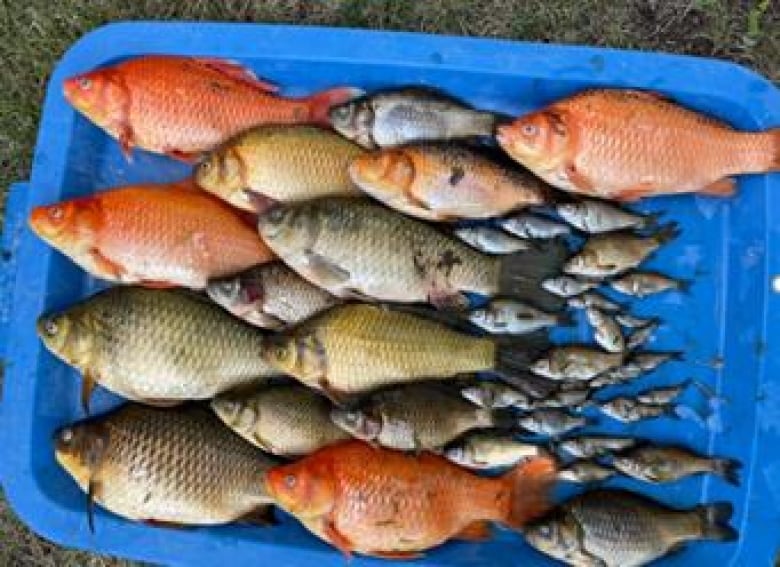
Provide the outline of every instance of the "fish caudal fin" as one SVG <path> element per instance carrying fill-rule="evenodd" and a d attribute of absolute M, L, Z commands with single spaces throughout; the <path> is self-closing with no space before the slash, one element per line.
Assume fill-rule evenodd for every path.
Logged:
<path fill-rule="evenodd" d="M 731 484 L 738 487 L 740 483 L 739 478 L 739 470 L 741 467 L 741 462 L 731 459 L 715 459 L 713 462 L 713 472 L 724 479 Z"/>
<path fill-rule="evenodd" d="M 309 106 L 310 120 L 315 123 L 326 126 L 331 126 L 329 115 L 329 111 L 331 107 L 342 104 L 348 101 L 363 95 L 365 93 L 361 89 L 349 87 L 339 87 L 317 93 L 305 99 Z"/>
<path fill-rule="evenodd" d="M 528 376 L 530 364 L 541 356 L 550 346 L 549 340 L 545 332 L 539 332 L 528 335 L 508 338 L 496 338 L 496 345 L 494 365 L 492 371 L 509 384 L 522 389 Z"/>
<path fill-rule="evenodd" d="M 544 514 L 549 508 L 550 492 L 555 482 L 557 473 L 555 461 L 551 457 L 539 456 L 521 463 L 502 477 L 510 493 L 509 509 L 504 523 L 513 529 L 520 529 L 528 522 Z"/>
<path fill-rule="evenodd" d="M 531 249 L 504 256 L 501 260 L 497 295 L 503 297 L 509 297 L 528 302 L 543 310 L 550 312 L 557 312 L 565 306 L 565 299 L 543 289 L 541 284 L 543 280 L 560 275 L 563 271 L 563 266 L 567 258 L 568 252 L 565 244 L 557 239 L 538 243 Z"/>
<path fill-rule="evenodd" d="M 701 537 L 718 541 L 733 541 L 737 539 L 738 535 L 737 531 L 728 524 L 733 512 L 733 507 L 731 503 L 723 502 L 697 506 L 696 511 L 701 521 Z"/>

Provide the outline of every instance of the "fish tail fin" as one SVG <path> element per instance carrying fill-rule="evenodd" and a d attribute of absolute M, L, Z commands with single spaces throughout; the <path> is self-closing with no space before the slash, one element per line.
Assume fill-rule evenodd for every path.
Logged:
<path fill-rule="evenodd" d="M 739 477 L 739 470 L 741 467 L 741 463 L 733 459 L 719 458 L 713 460 L 713 472 L 734 486 L 739 486 L 740 482 Z"/>
<path fill-rule="evenodd" d="M 509 507 L 504 521 L 507 526 L 517 530 L 521 529 L 527 522 L 543 515 L 550 507 L 550 492 L 555 482 L 557 473 L 557 468 L 554 458 L 547 456 L 539 456 L 521 463 L 503 476 L 501 480 L 505 483 L 505 489 L 509 491 Z"/>
<path fill-rule="evenodd" d="M 530 364 L 541 356 L 550 346 L 548 335 L 544 331 L 522 336 L 495 337 L 495 357 L 492 371 L 502 379 L 513 386 L 523 389 L 527 380 Z"/>
<path fill-rule="evenodd" d="M 517 427 L 517 418 L 514 411 L 509 408 L 500 408 L 502 409 L 484 410 L 486 414 L 487 418 L 485 421 L 487 425 L 495 429 L 510 430 Z"/>
<path fill-rule="evenodd" d="M 315 123 L 330 127 L 331 123 L 329 116 L 329 112 L 332 107 L 346 102 L 360 96 L 365 93 L 361 89 L 350 87 L 338 87 L 322 91 L 310 96 L 306 100 L 309 106 L 310 114 L 310 120 Z"/>
<path fill-rule="evenodd" d="M 690 289 L 694 281 L 690 279 L 678 279 L 677 282 L 677 291 L 684 294 L 690 294 Z"/>
<path fill-rule="evenodd" d="M 652 236 L 659 245 L 663 245 L 679 236 L 681 232 L 679 226 L 676 222 L 670 222 L 660 227 L 658 231 Z"/>
<path fill-rule="evenodd" d="M 539 243 L 531 249 L 504 256 L 500 260 L 500 267 L 497 296 L 516 298 L 533 304 L 537 307 L 549 312 L 559 312 L 565 304 L 565 299 L 555 295 L 543 289 L 541 285 L 542 281 L 561 274 L 568 254 L 567 248 L 564 242 L 556 239 Z"/>
<path fill-rule="evenodd" d="M 733 507 L 731 503 L 727 502 L 719 502 L 715 503 L 697 506 L 695 510 L 699 517 L 701 522 L 701 534 L 703 538 L 719 541 L 733 541 L 737 539 L 738 535 L 737 531 L 728 524 L 733 512 Z"/>

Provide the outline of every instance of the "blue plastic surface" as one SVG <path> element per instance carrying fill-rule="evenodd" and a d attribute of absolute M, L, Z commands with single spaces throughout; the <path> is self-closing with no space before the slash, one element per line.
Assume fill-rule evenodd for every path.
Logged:
<path fill-rule="evenodd" d="M 240 526 L 172 531 L 130 523 L 99 510 L 94 535 L 87 530 L 84 496 L 53 460 L 51 437 L 56 428 L 81 418 L 78 375 L 47 353 L 35 335 L 34 322 L 39 313 L 69 305 L 101 286 L 61 255 L 51 250 L 19 222 L 35 206 L 129 182 L 174 180 L 185 175 L 187 168 L 161 157 L 138 153 L 131 165 L 122 158 L 117 144 L 71 109 L 60 94 L 63 78 L 118 60 L 147 53 L 167 53 L 235 58 L 284 87 L 284 94 L 301 94 L 345 83 L 371 89 L 393 85 L 426 84 L 438 86 L 482 108 L 517 114 L 589 86 L 637 87 L 661 91 L 690 106 L 750 131 L 780 125 L 780 94 L 767 80 L 739 66 L 713 60 L 634 52 L 411 34 L 261 25 L 128 23 L 107 26 L 87 35 L 69 50 L 52 76 L 43 115 L 30 186 L 16 185 L 8 202 L 3 246 L 2 315 L 7 360 L 0 426 L 0 479 L 14 509 L 36 532 L 57 543 L 158 563 L 189 565 L 239 564 L 344 565 L 344 558 L 287 518 L 279 528 L 267 529 Z M 780 367 L 776 330 L 780 328 L 780 296 L 771 292 L 770 279 L 780 268 L 780 175 L 742 177 L 737 199 L 719 200 L 689 196 L 662 198 L 642 205 L 643 209 L 667 211 L 666 218 L 681 222 L 683 236 L 660 252 L 650 266 L 695 282 L 689 295 L 669 294 L 637 302 L 637 313 L 659 315 L 667 322 L 651 345 L 655 350 L 685 350 L 687 361 L 669 364 L 628 390 L 673 383 L 692 376 L 712 386 L 725 401 L 720 410 L 722 431 L 706 431 L 691 421 L 657 420 L 628 428 L 631 433 L 659 440 L 683 442 L 701 451 L 740 459 L 744 464 L 742 485 L 738 489 L 708 476 L 657 488 L 619 479 L 613 485 L 634 488 L 678 507 L 718 500 L 733 501 L 740 541 L 728 544 L 699 543 L 663 561 L 667 565 L 770 565 L 780 543 Z M 425 556 L 430 565 L 549 565 L 553 562 L 530 549 L 516 534 L 501 530 L 488 544 L 452 543 Z M 94 402 L 97 410 L 107 409 L 119 400 L 101 391 Z M 584 327 L 570 335 L 587 341 Z M 381 562 L 360 558 L 353 565 Z M 685 400 L 703 406 L 692 393 Z M 606 431 L 619 429 L 605 419 Z"/>

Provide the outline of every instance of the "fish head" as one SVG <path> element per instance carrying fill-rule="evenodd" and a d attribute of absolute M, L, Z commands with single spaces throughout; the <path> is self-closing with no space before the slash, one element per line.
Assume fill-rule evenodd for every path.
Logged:
<path fill-rule="evenodd" d="M 235 430 L 243 432 L 253 432 L 255 424 L 259 416 L 256 408 L 249 404 L 244 403 L 237 397 L 228 394 L 214 398 L 210 404 L 211 408 L 218 417 L 229 427 Z"/>
<path fill-rule="evenodd" d="M 499 144 L 511 157 L 532 169 L 550 170 L 563 163 L 566 157 L 569 141 L 569 132 L 564 118 L 560 113 L 546 110 L 522 116 L 511 124 L 498 127 L 496 137 Z"/>
<path fill-rule="evenodd" d="M 265 481 L 266 490 L 279 506 L 299 518 L 317 518 L 329 513 L 334 506 L 337 496 L 335 479 L 332 468 L 327 461 L 315 455 L 292 464 L 275 467 L 268 471 Z"/>
<path fill-rule="evenodd" d="M 465 443 L 461 443 L 449 447 L 444 450 L 444 456 L 449 460 L 463 466 L 474 466 L 474 459 L 472 453 L 469 448 Z"/>
<path fill-rule="evenodd" d="M 81 487 L 85 489 L 103 461 L 108 447 L 108 434 L 104 427 L 94 422 L 85 422 L 66 427 L 57 431 L 54 436 L 55 452 L 55 459 L 76 481 Z"/>
<path fill-rule="evenodd" d="M 70 77 L 63 82 L 63 95 L 73 107 L 96 124 L 115 135 L 118 134 L 117 126 L 123 124 L 126 119 L 126 110 L 129 105 L 129 93 L 122 80 L 114 69 L 102 69 Z"/>
<path fill-rule="evenodd" d="M 100 211 L 95 200 L 90 198 L 82 198 L 46 206 L 40 206 L 33 209 L 29 218 L 29 224 L 32 230 L 41 238 L 54 247 L 68 254 L 76 254 L 83 253 L 92 247 L 95 239 L 95 235 L 100 223 Z"/>
<path fill-rule="evenodd" d="M 523 529 L 524 537 L 529 544 L 538 550 L 552 557 L 572 565 L 581 565 L 576 561 L 583 552 L 582 536 L 575 521 L 560 508 L 539 520 L 530 524 Z"/>
<path fill-rule="evenodd" d="M 389 149 L 364 154 L 353 160 L 349 168 L 349 173 L 354 183 L 373 197 L 391 206 L 398 208 L 418 207 L 410 193 L 415 179 L 415 165 L 411 156 L 403 149 Z"/>
<path fill-rule="evenodd" d="M 343 136 L 358 143 L 364 147 L 371 148 L 377 147 L 372 137 L 374 122 L 374 111 L 370 102 L 367 98 L 358 98 L 332 107 L 329 111 L 329 117 L 332 127 Z"/>
<path fill-rule="evenodd" d="M 300 251 L 308 249 L 319 231 L 319 217 L 315 214 L 303 214 L 296 206 L 276 205 L 258 217 L 258 230 L 265 243 L 281 257 L 285 256 L 284 251 Z"/>
<path fill-rule="evenodd" d="M 211 151 L 195 168 L 194 179 L 199 187 L 221 198 L 234 206 L 246 210 L 254 210 L 250 194 L 244 191 L 248 188 L 245 181 L 246 177 L 244 161 L 239 154 L 237 149 L 229 146 Z"/>
<path fill-rule="evenodd" d="M 92 344 L 91 336 L 72 314 L 63 313 L 41 315 L 36 324 L 37 332 L 47 349 L 60 359 L 73 366 L 83 368 L 88 362 Z"/>
<path fill-rule="evenodd" d="M 235 277 L 213 280 L 208 283 L 206 291 L 211 300 L 237 316 L 242 317 L 253 308 L 262 303 L 265 294 L 262 280 L 256 277 L 248 278 L 239 276 Z"/>
<path fill-rule="evenodd" d="M 382 422 L 380 418 L 368 412 L 359 409 L 339 408 L 334 408 L 331 412 L 331 420 L 339 427 L 353 436 L 366 441 L 373 441 L 378 437 L 382 429 Z"/>
<path fill-rule="evenodd" d="M 276 369 L 288 375 L 294 376 L 312 387 L 321 387 L 322 380 L 327 374 L 327 357 L 323 345 L 314 334 L 296 335 L 274 334 L 267 337 L 263 352 L 264 359 Z"/>

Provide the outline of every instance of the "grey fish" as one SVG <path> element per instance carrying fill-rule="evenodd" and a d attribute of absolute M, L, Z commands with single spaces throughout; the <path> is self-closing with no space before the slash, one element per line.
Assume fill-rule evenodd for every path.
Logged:
<path fill-rule="evenodd" d="M 535 361 L 530 368 L 533 373 L 554 380 L 589 380 L 613 368 L 620 366 L 624 360 L 624 355 L 620 353 L 609 353 L 583 345 L 566 345 L 554 347 L 547 352 L 545 356 Z"/>
<path fill-rule="evenodd" d="M 658 321 L 658 318 L 642 318 L 634 316 L 629 313 L 618 313 L 615 317 L 618 322 L 624 327 L 635 329 L 636 328 L 642 328 Z"/>
<path fill-rule="evenodd" d="M 637 442 L 635 438 L 602 436 L 580 436 L 572 438 L 566 439 L 559 444 L 559 448 L 568 454 L 581 459 L 589 459 L 606 455 L 612 452 L 619 452 L 634 446 Z"/>
<path fill-rule="evenodd" d="M 662 245 L 678 236 L 679 232 L 675 225 L 668 225 L 648 237 L 623 232 L 607 233 L 591 236 L 586 242 L 582 249 L 568 260 L 564 267 L 564 271 L 569 274 L 586 277 L 611 277 L 635 268 L 657 250 Z"/>
<path fill-rule="evenodd" d="M 512 236 L 501 230 L 485 226 L 474 226 L 458 228 L 453 231 L 458 238 L 480 251 L 489 254 L 510 254 L 523 250 L 527 250 L 532 246 L 526 241 Z"/>
<path fill-rule="evenodd" d="M 593 307 L 608 312 L 616 312 L 622 309 L 621 305 L 608 299 L 598 292 L 592 291 L 588 291 L 579 295 L 569 298 L 567 303 L 571 307 L 577 309 L 585 309 L 589 307 Z"/>
<path fill-rule="evenodd" d="M 558 204 L 555 211 L 567 222 L 580 230 L 591 234 L 636 228 L 644 228 L 654 225 L 657 221 L 658 214 L 646 215 L 632 212 L 612 204 L 602 201 L 586 199 L 580 201 Z"/>
<path fill-rule="evenodd" d="M 604 402 L 599 405 L 600 410 L 606 415 L 621 422 L 628 423 L 665 416 L 675 416 L 675 407 L 668 404 L 646 404 L 627 397 L 616 397 Z"/>
<path fill-rule="evenodd" d="M 638 363 L 629 360 L 626 364 L 609 370 L 597 376 L 589 382 L 589 386 L 594 389 L 625 383 L 638 377 L 646 372 Z"/>
<path fill-rule="evenodd" d="M 536 549 L 567 564 L 579 567 L 637 567 L 645 565 L 690 542 L 707 539 L 717 541 L 734 541 L 739 534 L 727 524 L 732 514 L 732 505 L 728 503 L 705 504 L 688 509 L 674 509 L 634 493 L 620 490 L 593 490 L 580 495 L 566 502 L 545 517 L 526 526 L 524 530 L 526 541 Z"/>
<path fill-rule="evenodd" d="M 542 288 L 561 297 L 570 298 L 576 296 L 600 286 L 601 282 L 596 280 L 585 279 L 567 275 L 562 275 L 547 279 L 542 282 Z"/>
<path fill-rule="evenodd" d="M 677 398 L 692 383 L 691 379 L 673 386 L 648 389 L 641 392 L 636 395 L 637 401 L 648 404 L 666 404 L 671 402 Z"/>
<path fill-rule="evenodd" d="M 571 234 L 570 228 L 566 225 L 547 218 L 529 213 L 520 213 L 498 221 L 498 223 L 503 229 L 521 238 L 530 239 L 550 239 Z"/>
<path fill-rule="evenodd" d="M 573 382 L 577 387 L 570 389 L 562 389 L 556 392 L 547 398 L 540 400 L 536 403 L 536 407 L 559 408 L 568 408 L 580 410 L 593 404 L 593 402 L 589 399 L 592 391 L 589 387 L 582 387 L 582 382 Z"/>
<path fill-rule="evenodd" d="M 622 333 L 620 326 L 612 315 L 593 307 L 589 307 L 585 310 L 587 319 L 594 332 L 594 339 L 599 346 L 608 352 L 614 353 L 623 352 L 628 347 Z"/>
<path fill-rule="evenodd" d="M 524 410 L 532 408 L 530 396 L 502 382 L 486 380 L 480 380 L 474 384 L 469 385 L 461 389 L 461 396 L 480 407 L 488 409 L 499 409 L 513 407 Z"/>
<path fill-rule="evenodd" d="M 630 350 L 634 350 L 646 344 L 653 336 L 660 326 L 660 321 L 656 320 L 646 325 L 635 330 L 628 336 L 625 345 L 626 349 Z"/>
<path fill-rule="evenodd" d="M 303 321 L 320 312 L 340 302 L 340 300 L 324 290 L 308 282 L 282 263 L 274 262 L 254 267 L 247 271 L 232 277 L 209 281 L 207 292 L 211 299 L 234 315 L 256 326 L 271 329 L 278 329 Z"/>
<path fill-rule="evenodd" d="M 418 141 L 445 140 L 492 136 L 497 116 L 492 113 L 476 110 L 459 100 L 433 88 L 423 87 L 407 87 L 372 93 L 332 107 L 329 113 L 331 124 L 336 131 L 366 148 L 387 147 Z"/>
<path fill-rule="evenodd" d="M 588 460 L 580 460 L 569 464 L 558 473 L 558 479 L 565 482 L 588 484 L 605 481 L 615 475 L 615 470 Z"/>
<path fill-rule="evenodd" d="M 568 318 L 563 315 L 550 314 L 525 303 L 513 300 L 503 299 L 494 299 L 485 307 L 472 310 L 467 317 L 470 322 L 493 334 L 525 334 L 568 322 Z"/>
<path fill-rule="evenodd" d="M 561 409 L 553 408 L 543 408 L 534 411 L 519 418 L 518 424 L 525 429 L 536 434 L 545 436 L 556 437 L 586 426 L 591 422 L 585 416 L 573 415 Z"/>
<path fill-rule="evenodd" d="M 720 476 L 733 485 L 739 485 L 738 471 L 740 463 L 732 459 L 701 456 L 687 449 L 679 447 L 661 447 L 649 445 L 635 448 L 614 458 L 613 466 L 625 475 L 650 483 L 658 483 L 673 482 L 692 475 L 711 473 Z"/>
<path fill-rule="evenodd" d="M 513 435 L 494 431 L 475 431 L 460 439 L 446 448 L 443 453 L 446 458 L 462 466 L 479 470 L 513 466 L 522 461 L 530 458 L 547 455 L 546 451 L 538 445 L 518 440 Z"/>
<path fill-rule="evenodd" d="M 608 283 L 612 288 L 621 293 L 641 298 L 666 291 L 671 290 L 687 291 L 690 286 L 690 282 L 686 280 L 677 280 L 656 272 L 631 272 L 618 279 L 612 280 Z"/>
<path fill-rule="evenodd" d="M 264 240 L 285 263 L 305 278 L 339 297 L 412 303 L 428 302 L 445 307 L 468 305 L 467 292 L 490 296 L 500 295 L 530 302 L 542 309 L 554 312 L 562 307 L 561 299 L 540 288 L 541 280 L 560 272 L 566 247 L 559 243 L 543 243 L 531 250 L 500 256 L 487 255 L 421 221 L 407 217 L 367 199 L 329 198 L 314 201 L 278 206 L 259 218 L 259 231 Z"/>
<path fill-rule="evenodd" d="M 682 353 L 678 352 L 640 352 L 632 356 L 631 359 L 643 372 L 649 372 L 654 370 L 661 365 L 669 361 L 682 359 Z"/>

